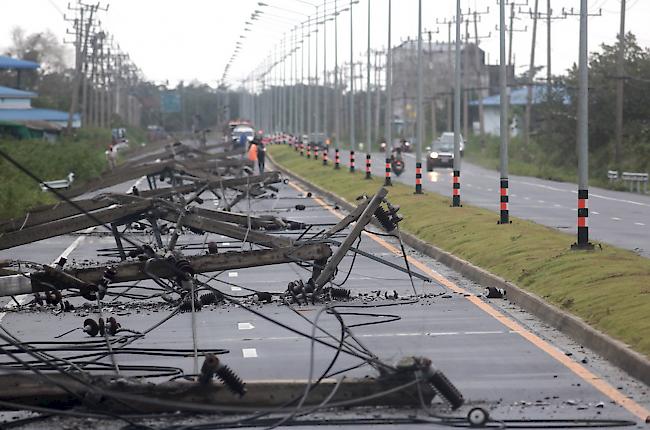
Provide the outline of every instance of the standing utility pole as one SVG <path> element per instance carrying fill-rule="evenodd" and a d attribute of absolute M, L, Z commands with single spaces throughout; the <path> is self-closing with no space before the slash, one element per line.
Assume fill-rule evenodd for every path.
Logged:
<path fill-rule="evenodd" d="M 515 6 L 528 6 L 528 0 L 525 0 L 525 3 L 517 3 L 514 1 L 510 1 L 509 6 L 510 4 L 510 14 L 509 21 L 510 19 L 510 24 L 508 28 L 509 33 L 508 52 L 508 66 L 513 64 L 512 56 L 513 46 L 512 42 L 513 38 L 513 32 L 523 32 L 527 31 L 527 26 L 522 30 L 514 30 L 514 20 L 520 20 L 515 15 Z M 503 1 L 508 1 L 506 0 L 500 0 Z"/>
<path fill-rule="evenodd" d="M 578 195 L 577 242 L 572 245 L 572 249 L 593 249 L 594 245 L 589 242 L 588 225 L 588 120 L 588 19 L 587 0 L 580 0 L 580 23 L 579 56 L 577 115 L 578 173 Z"/>
<path fill-rule="evenodd" d="M 508 193 L 508 139 L 509 135 L 508 130 L 509 126 L 508 121 L 508 105 L 507 82 L 507 71 L 505 41 L 505 0 L 500 0 L 500 22 L 499 26 L 500 40 L 500 66 L 499 73 L 500 95 L 500 217 L 499 224 L 509 224 Z"/>
<path fill-rule="evenodd" d="M 423 97 L 423 80 L 422 47 L 422 0 L 418 0 L 418 35 L 417 74 L 417 107 L 416 111 L 417 131 L 416 160 L 415 183 L 415 194 L 422 194 L 422 146 L 424 126 Z"/>
<path fill-rule="evenodd" d="M 371 94 L 370 88 L 371 80 L 371 43 L 370 39 L 371 31 L 371 1 L 368 1 L 367 16 L 367 50 L 366 73 L 366 131 L 367 147 L 366 156 L 365 179 L 371 179 L 371 169 L 372 137 Z"/>
<path fill-rule="evenodd" d="M 460 0 L 456 1 L 456 18 L 455 63 L 454 108 L 454 150 L 452 194 L 452 207 L 461 207 L 460 182 L 461 165 L 460 146 L 460 130 L 461 126 L 460 122 L 461 110 L 461 67 L 460 63 L 461 59 L 460 45 L 461 31 L 461 9 Z"/>
<path fill-rule="evenodd" d="M 356 148 L 355 134 L 354 95 L 354 61 L 353 38 L 353 1 L 351 0 L 349 5 L 350 13 L 350 71 L 349 108 L 350 122 L 349 126 L 350 132 L 350 172 L 354 173 L 355 169 L 354 162 L 354 152 Z"/>
<path fill-rule="evenodd" d="M 328 122 L 328 90 L 327 85 L 328 81 L 327 76 L 327 36 L 326 29 L 328 20 L 326 17 L 326 0 L 323 0 L 323 77 L 323 86 L 322 90 L 323 108 L 323 130 L 325 139 L 329 139 L 330 134 L 330 130 Z M 324 141 L 323 165 L 327 165 L 328 160 L 329 146 L 327 141 Z M 334 10 L 336 13 L 336 8 Z"/>
<path fill-rule="evenodd" d="M 314 121 L 314 142 L 317 144 L 319 134 L 321 130 L 320 125 L 319 87 L 319 65 L 318 61 L 319 57 L 318 53 L 319 13 L 319 5 L 315 6 L 316 11 L 315 28 L 315 74 L 314 85 L 315 83 L 314 92 L 314 112 L 315 116 Z"/>
<path fill-rule="evenodd" d="M 391 186 L 392 184 L 390 173 L 391 167 L 389 154 L 392 153 L 393 146 L 392 141 L 392 123 L 393 119 L 392 92 L 392 42 L 391 38 L 392 26 L 391 18 L 392 10 L 392 0 L 388 0 L 388 36 L 386 58 L 386 94 L 385 117 L 385 139 L 386 143 L 385 178 L 385 186 Z"/>
<path fill-rule="evenodd" d="M 623 133 L 623 121 L 624 99 L 624 76 L 625 72 L 624 68 L 625 54 L 625 26 L 626 0 L 621 0 L 620 24 L 619 37 L 619 45 L 617 54 L 616 109 L 616 136 L 614 152 L 614 169 L 620 173 L 621 165 L 621 153 Z"/>
<path fill-rule="evenodd" d="M 342 109 L 341 102 L 341 93 L 339 83 L 338 51 L 338 17 L 339 13 L 337 7 L 337 1 L 334 0 L 334 7 L 335 11 L 334 22 L 335 39 L 334 50 L 334 59 L 335 63 L 334 72 L 335 82 L 334 80 L 335 100 L 335 108 L 333 111 L 334 115 L 335 139 L 335 169 L 340 169 L 340 163 L 339 152 L 340 148 L 339 144 L 341 132 L 340 125 L 340 109 Z"/>
<path fill-rule="evenodd" d="M 487 38 L 491 37 L 491 32 L 486 36 L 479 36 L 477 26 L 479 19 L 479 15 L 490 13 L 488 7 L 485 12 L 480 12 L 474 11 L 473 14 L 474 34 L 475 44 L 475 54 L 474 63 L 477 80 L 477 89 L 476 87 L 479 110 L 480 145 L 485 146 L 484 108 L 483 100 L 485 87 L 484 89 L 481 78 L 483 68 L 480 61 L 479 40 L 483 38 Z"/>
<path fill-rule="evenodd" d="M 535 59 L 536 37 L 538 13 L 538 4 L 539 0 L 535 0 L 534 7 L 532 14 L 533 21 L 532 38 L 529 70 L 527 82 L 527 100 L 525 116 L 525 123 L 524 140 L 525 146 L 528 146 L 530 142 L 530 134 L 532 111 L 533 87 L 535 71 Z"/>

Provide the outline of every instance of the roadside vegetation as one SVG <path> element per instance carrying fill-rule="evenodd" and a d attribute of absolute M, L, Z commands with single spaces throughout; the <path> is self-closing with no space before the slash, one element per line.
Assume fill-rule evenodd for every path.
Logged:
<path fill-rule="evenodd" d="M 71 171 L 75 174 L 75 181 L 83 182 L 101 174 L 106 167 L 105 150 L 111 140 L 110 130 L 92 129 L 79 131 L 73 136 L 60 138 L 57 142 L 51 143 L 40 140 L 16 140 L 6 139 L 0 140 L 0 149 L 9 155 L 41 179 L 46 180 L 64 179 Z M 27 208 L 42 204 L 55 202 L 55 197 L 41 191 L 39 184 L 5 160 L 0 157 L 0 219 L 8 218 L 23 214 Z"/>
<path fill-rule="evenodd" d="M 624 342 L 645 356 L 650 357 L 650 260 L 639 256 L 632 252 L 601 243 L 593 252 L 572 252 L 569 245 L 576 240 L 573 236 L 527 221 L 514 218 L 511 225 L 497 225 L 497 213 L 465 204 L 462 208 L 451 208 L 449 198 L 429 192 L 422 196 L 414 196 L 412 187 L 397 183 L 389 189 L 389 199 L 401 207 L 400 212 L 405 218 L 401 225 L 403 229 L 434 245 L 489 271 L 541 297 L 559 307 L 576 315 L 592 326 Z M 363 179 L 363 173 L 350 174 L 346 169 L 336 170 L 300 156 L 287 146 L 272 146 L 269 151 L 276 163 L 313 183 L 338 195 L 351 202 L 362 193 L 373 194 L 383 183 L 383 178 Z"/>

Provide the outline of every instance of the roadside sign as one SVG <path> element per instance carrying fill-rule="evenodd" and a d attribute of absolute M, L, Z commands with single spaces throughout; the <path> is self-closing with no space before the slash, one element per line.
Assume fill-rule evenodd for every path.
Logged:
<path fill-rule="evenodd" d="M 161 93 L 161 111 L 164 113 L 177 113 L 181 111 L 181 101 L 180 94 L 175 91 L 171 90 L 166 90 Z"/>

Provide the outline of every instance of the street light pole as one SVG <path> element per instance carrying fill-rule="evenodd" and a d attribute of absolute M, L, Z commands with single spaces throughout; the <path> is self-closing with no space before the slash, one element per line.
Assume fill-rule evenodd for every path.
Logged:
<path fill-rule="evenodd" d="M 350 128 L 350 172 L 354 173 L 355 169 L 354 162 L 354 153 L 356 146 L 355 136 L 354 93 L 354 62 L 353 39 L 353 3 L 351 0 L 349 8 L 350 10 L 350 88 L 349 92 Z"/>
<path fill-rule="evenodd" d="M 577 127 L 578 153 L 578 197 L 577 242 L 572 245 L 572 249 L 593 249 L 594 245 L 589 242 L 588 225 L 588 104 L 588 9 L 587 0 L 581 0 L 580 13 L 579 67 L 578 76 L 579 80 L 578 85 Z"/>
<path fill-rule="evenodd" d="M 372 142 L 371 102 L 371 94 L 370 90 L 371 78 L 371 51 L 370 53 L 371 42 L 370 38 L 371 34 L 371 1 L 368 0 L 367 19 L 367 41 L 366 88 L 366 129 L 367 149 L 366 156 L 365 179 L 371 179 L 371 164 Z"/>
<path fill-rule="evenodd" d="M 499 224 L 509 224 L 509 212 L 508 205 L 509 201 L 508 190 L 508 139 L 509 135 L 508 124 L 508 105 L 507 82 L 506 46 L 505 39 L 505 0 L 500 0 L 500 23 L 499 27 L 500 35 L 500 64 L 499 73 L 500 95 L 500 217 Z"/>
<path fill-rule="evenodd" d="M 385 186 L 391 186 L 392 183 L 390 175 L 391 171 L 390 156 L 389 154 L 392 153 L 392 122 L 393 118 L 392 109 L 392 44 L 391 36 L 392 28 L 391 16 L 392 10 L 392 0 L 388 0 L 388 38 L 386 64 L 386 96 L 385 119 L 385 141 L 386 145 Z"/>
<path fill-rule="evenodd" d="M 415 181 L 415 194 L 422 194 L 422 152 L 423 130 L 423 122 L 424 118 L 423 109 L 423 81 L 422 48 L 422 0 L 418 0 L 418 37 L 417 41 L 418 45 L 417 64 L 417 133 L 416 158 Z"/>
<path fill-rule="evenodd" d="M 460 62 L 461 58 L 460 46 L 461 30 L 461 21 L 462 17 L 461 12 L 460 0 L 456 1 L 456 20 L 455 24 L 456 28 L 455 53 L 455 75 L 454 98 L 454 151 L 453 170 L 452 207 L 461 207 L 460 190 L 460 180 L 461 160 L 460 151 L 461 103 L 461 66 Z M 503 2 L 506 0 L 500 0 Z"/>

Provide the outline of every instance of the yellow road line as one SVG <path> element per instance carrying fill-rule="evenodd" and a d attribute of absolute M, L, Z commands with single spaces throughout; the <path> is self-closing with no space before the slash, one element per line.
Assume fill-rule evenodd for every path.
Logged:
<path fill-rule="evenodd" d="M 513 331 L 518 334 L 562 364 L 586 382 L 590 384 L 607 397 L 620 405 L 643 422 L 650 416 L 650 411 L 626 396 L 600 377 L 567 356 L 561 351 L 551 344 L 530 331 L 514 320 L 454 283 L 429 267 L 424 263 L 408 255 L 409 262 L 430 276 L 438 282 L 453 291 L 463 294 L 466 299 Z M 392 253 L 401 256 L 400 250 L 380 237 L 373 235 L 368 236 Z M 341 213 L 330 207 L 323 199 L 313 196 L 312 199 L 339 219 L 344 217 Z M 289 185 L 301 193 L 307 193 L 304 189 L 290 181 Z"/>

